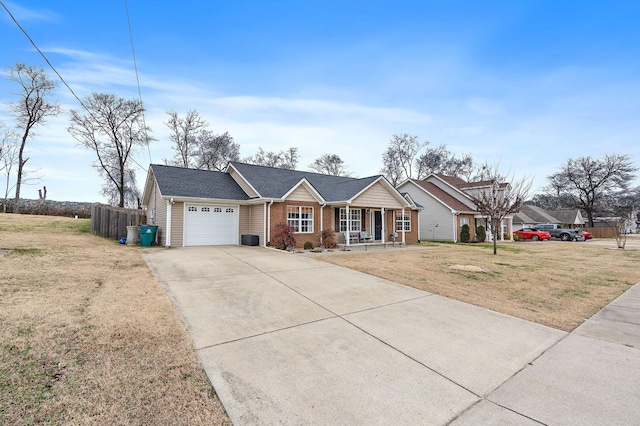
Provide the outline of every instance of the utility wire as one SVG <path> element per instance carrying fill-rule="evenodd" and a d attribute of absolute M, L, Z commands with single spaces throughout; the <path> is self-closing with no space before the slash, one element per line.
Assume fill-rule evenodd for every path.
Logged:
<path fill-rule="evenodd" d="M 20 24 L 2 0 L 0 0 L 0 4 L 5 10 L 17 26 L 27 38 L 29 41 L 58 77 L 84 109 L 85 109 L 97 124 L 99 122 L 90 110 L 75 92 L 53 65 L 46 56 L 36 44 L 26 31 Z M 133 157 L 130 157 L 133 162 L 144 171 L 148 170 L 139 164 Z M 148 137 L 146 131 L 146 124 L 145 126 L 145 135 L 148 147 Z M 108 132 L 103 126 L 99 124 L 104 130 Z M 143 126 L 144 124 L 144 112 L 143 114 Z"/>
<path fill-rule="evenodd" d="M 128 5 L 128 0 L 125 0 L 125 7 L 128 25 L 130 41 L 133 59 L 135 73 L 138 91 L 138 94 L 141 105 L 143 105 L 140 82 L 135 51 L 130 17 Z M 152 162 L 149 140 L 146 123 L 144 110 L 143 109 L 142 117 L 146 143 L 148 149 L 149 161 L 150 165 Z"/>

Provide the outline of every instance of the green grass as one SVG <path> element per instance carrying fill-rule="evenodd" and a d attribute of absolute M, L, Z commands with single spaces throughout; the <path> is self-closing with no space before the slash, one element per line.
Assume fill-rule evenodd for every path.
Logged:
<path fill-rule="evenodd" d="M 42 256 L 48 252 L 44 249 L 36 248 L 25 248 L 15 247 L 17 248 L 2 247 L 0 250 L 9 250 L 8 256 L 20 256 L 27 255 L 38 256 Z"/>
<path fill-rule="evenodd" d="M 70 221 L 66 218 L 58 217 L 51 217 L 33 216 L 33 220 L 29 220 L 28 223 L 15 223 L 0 225 L 0 232 L 17 232 L 44 233 L 53 234 L 57 233 L 66 234 L 72 233 L 78 234 L 89 233 L 91 228 L 91 219 L 78 219 Z"/>

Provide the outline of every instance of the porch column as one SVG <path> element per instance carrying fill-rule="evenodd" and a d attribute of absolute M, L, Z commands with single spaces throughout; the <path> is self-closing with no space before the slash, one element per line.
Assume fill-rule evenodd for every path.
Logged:
<path fill-rule="evenodd" d="M 166 226 L 165 247 L 170 247 L 171 245 L 171 224 L 172 208 L 172 204 L 170 200 L 167 200 L 167 211 Z"/>
<path fill-rule="evenodd" d="M 512 229 L 513 223 L 513 218 L 511 217 L 508 218 L 507 227 L 509 229 L 507 229 L 509 236 L 509 240 L 512 241 L 513 241 L 513 233 Z"/>
<path fill-rule="evenodd" d="M 402 243 L 405 244 L 406 244 L 405 237 L 405 210 L 403 207 L 402 212 Z"/>
<path fill-rule="evenodd" d="M 385 242 L 385 210 L 383 206 L 381 209 L 381 223 L 382 221 L 381 240 L 382 244 L 386 243 Z"/>
<path fill-rule="evenodd" d="M 350 213 L 349 206 L 347 203 L 346 208 L 346 217 L 347 221 L 346 224 L 345 242 L 348 247 L 350 244 L 350 230 L 351 226 L 350 225 Z"/>

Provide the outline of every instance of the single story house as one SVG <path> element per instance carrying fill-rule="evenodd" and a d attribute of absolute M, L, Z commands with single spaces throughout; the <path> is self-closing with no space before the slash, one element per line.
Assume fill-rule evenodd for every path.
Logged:
<path fill-rule="evenodd" d="M 276 225 L 288 222 L 295 230 L 295 236 L 299 246 L 308 241 L 321 246 L 322 231 L 334 230 L 338 236 L 337 240 L 347 245 L 364 241 L 371 243 L 399 242 L 414 243 L 418 241 L 418 207 L 408 194 L 401 194 L 382 175 L 358 178 L 336 176 L 232 162 L 224 172 L 200 170 L 155 164 L 150 165 L 145 185 L 142 204 L 147 211 L 148 222 L 158 226 L 157 242 L 163 246 L 241 245 L 243 235 L 257 236 L 260 245 L 270 245 Z"/>
<path fill-rule="evenodd" d="M 544 224 L 548 223 L 557 224 L 564 228 L 582 228 L 585 222 L 579 209 L 556 210 L 550 211 L 534 205 L 523 205 L 520 211 L 514 216 L 513 220 L 514 230 L 534 227 L 539 224 Z"/>
<path fill-rule="evenodd" d="M 488 241 L 492 240 L 493 236 L 487 217 L 478 212 L 470 196 L 489 187 L 492 183 L 488 181 L 467 182 L 459 178 L 440 174 L 432 174 L 423 180 L 408 179 L 397 186 L 398 190 L 408 193 L 417 205 L 424 206 L 419 213 L 419 230 L 418 239 L 423 240 L 446 241 L 456 242 L 460 240 L 461 227 L 465 224 L 469 226 L 471 241 L 475 240 L 477 229 L 481 224 L 486 230 Z M 497 239 L 503 239 L 505 235 L 511 236 L 512 216 L 507 216 L 503 222 Z M 500 188 L 506 188 L 508 183 L 501 183 Z"/>

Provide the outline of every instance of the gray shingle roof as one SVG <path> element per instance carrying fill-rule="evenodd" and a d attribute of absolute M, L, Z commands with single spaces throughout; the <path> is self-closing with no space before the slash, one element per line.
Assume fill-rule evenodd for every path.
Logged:
<path fill-rule="evenodd" d="M 296 184 L 304 177 L 327 202 L 342 201 L 350 199 L 380 177 L 374 176 L 359 179 L 350 177 L 332 176 L 310 172 L 282 169 L 235 162 L 230 163 L 256 190 L 263 198 L 281 198 Z"/>
<path fill-rule="evenodd" d="M 550 223 L 560 223 L 557 218 L 551 215 L 546 211 L 538 206 L 530 205 L 523 205 L 520 212 L 514 215 L 513 223 L 527 223 L 531 224 Z"/>
<path fill-rule="evenodd" d="M 560 210 L 548 211 L 548 213 L 557 219 L 561 224 L 576 224 L 578 214 L 579 210 L 574 209 L 572 210 Z"/>
<path fill-rule="evenodd" d="M 202 198 L 220 199 L 229 200 L 247 200 L 250 198 L 233 179 L 231 176 L 223 172 L 200 170 L 169 166 L 164 165 L 152 164 L 151 168 L 156 179 L 162 195 L 164 196 Z"/>

